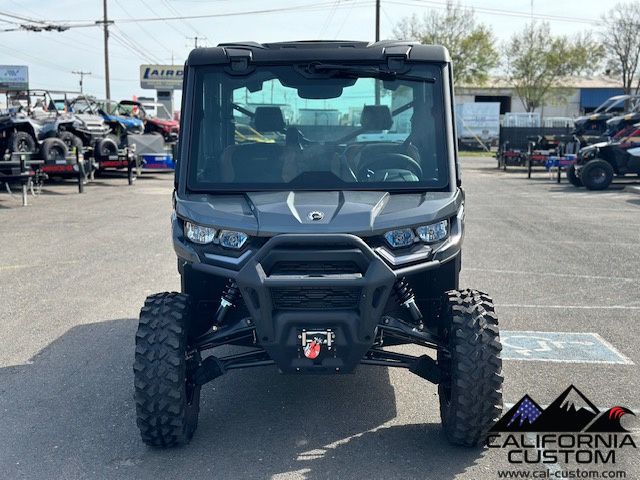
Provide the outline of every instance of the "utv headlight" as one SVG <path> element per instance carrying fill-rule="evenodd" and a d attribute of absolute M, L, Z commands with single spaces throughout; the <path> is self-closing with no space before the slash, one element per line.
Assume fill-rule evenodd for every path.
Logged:
<path fill-rule="evenodd" d="M 209 227 L 203 226 L 186 221 L 185 220 L 184 226 L 184 230 L 186 235 L 189 240 L 195 243 L 202 244 L 207 244 L 213 242 L 216 234 L 216 229 Z"/>
<path fill-rule="evenodd" d="M 245 233 L 236 231 L 222 230 L 219 236 L 219 242 L 222 247 L 234 249 L 239 249 L 243 247 L 249 237 Z"/>
<path fill-rule="evenodd" d="M 444 220 L 433 224 L 417 227 L 416 231 L 419 237 L 423 242 L 428 243 L 435 243 L 440 241 L 444 239 L 448 236 L 448 220 Z"/>
<path fill-rule="evenodd" d="M 413 244 L 415 240 L 415 235 L 412 229 L 408 228 L 404 229 L 393 230 L 385 233 L 384 236 L 389 245 L 393 248 L 399 248 L 409 246 Z"/>

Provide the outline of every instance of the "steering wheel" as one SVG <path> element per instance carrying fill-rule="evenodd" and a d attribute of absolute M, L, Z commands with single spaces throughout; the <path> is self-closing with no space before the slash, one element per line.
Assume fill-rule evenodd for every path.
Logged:
<path fill-rule="evenodd" d="M 371 171 L 393 169 L 400 169 L 409 170 L 419 178 L 423 178 L 423 172 L 421 167 L 418 162 L 408 155 L 397 153 L 380 153 L 382 154 L 373 155 L 363 160 L 357 168 L 356 176 L 360 179 L 367 178 L 368 172 Z"/>

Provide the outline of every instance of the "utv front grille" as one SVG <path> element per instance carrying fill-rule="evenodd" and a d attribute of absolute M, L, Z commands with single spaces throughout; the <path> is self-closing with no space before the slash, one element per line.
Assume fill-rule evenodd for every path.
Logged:
<path fill-rule="evenodd" d="M 354 309 L 358 308 L 361 292 L 361 288 L 353 287 L 280 287 L 271 289 L 272 300 L 274 309 L 289 310 L 332 309 Z"/>
<path fill-rule="evenodd" d="M 327 275 L 350 274 L 364 273 L 357 263 L 352 261 L 277 261 L 274 265 L 269 273 L 272 275 L 305 275 L 312 276 Z"/>

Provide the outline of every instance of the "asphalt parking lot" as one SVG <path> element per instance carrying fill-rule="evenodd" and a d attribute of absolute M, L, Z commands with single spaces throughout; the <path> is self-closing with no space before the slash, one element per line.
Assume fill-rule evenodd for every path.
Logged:
<path fill-rule="evenodd" d="M 140 441 L 134 417 L 132 360 L 136 318 L 146 294 L 180 288 L 170 239 L 171 175 L 143 176 L 130 188 L 123 178 L 101 180 L 79 196 L 74 183 L 50 186 L 25 209 L 6 194 L 0 195 L 0 478 L 85 478 L 348 479 L 491 479 L 508 464 L 503 450 L 452 448 L 440 431 L 436 387 L 405 371 L 362 366 L 356 374 L 342 377 L 281 377 L 274 368 L 233 372 L 203 387 L 200 425 L 190 446 L 166 451 L 147 448 Z M 526 393 L 546 405 L 572 382 L 598 406 L 624 405 L 638 412 L 640 313 L 640 196 L 617 188 L 601 192 L 589 192 L 553 182 L 543 173 L 528 181 L 523 172 L 501 172 L 490 158 L 463 159 L 463 181 L 467 194 L 467 221 L 462 284 L 492 293 L 509 347 L 504 364 L 504 399 L 513 405 Z M 569 334 L 545 340 L 545 332 L 589 333 L 605 354 L 584 360 Z M 637 450 L 619 459 L 629 478 L 640 478 Z M 517 332 L 540 332 L 523 339 Z"/>

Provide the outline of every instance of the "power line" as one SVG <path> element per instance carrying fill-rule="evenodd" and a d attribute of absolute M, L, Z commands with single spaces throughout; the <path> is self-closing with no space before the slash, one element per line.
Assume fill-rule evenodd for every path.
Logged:
<path fill-rule="evenodd" d="M 180 35 L 181 37 L 185 37 L 189 35 L 185 33 L 173 25 L 171 22 L 165 21 L 164 23 L 170 28 Z M 140 0 L 143 5 L 150 11 L 155 15 L 160 16 L 160 14 L 150 5 L 144 0 Z"/>
<path fill-rule="evenodd" d="M 169 0 L 162 0 L 162 2 L 168 10 L 172 13 L 177 16 L 180 16 L 180 12 L 167 1 Z M 186 26 L 186 27 L 190 29 L 197 35 L 201 34 L 200 33 L 191 23 L 185 20 L 183 20 L 180 22 Z"/>
<path fill-rule="evenodd" d="M 158 45 L 163 48 L 169 53 L 172 51 L 168 47 L 161 42 L 157 37 L 150 32 L 143 26 L 139 25 L 140 30 L 144 33 L 150 38 Z M 122 4 L 119 0 L 115 0 L 118 6 L 128 17 L 133 18 L 133 16 L 129 12 Z"/>
<path fill-rule="evenodd" d="M 109 24 L 122 24 L 131 23 L 154 22 L 183 21 L 194 19 L 220 18 L 237 16 L 270 14 L 286 12 L 305 12 L 320 11 L 326 8 L 344 8 L 348 6 L 367 6 L 372 3 L 369 1 L 363 1 L 351 0 L 347 2 L 342 2 L 335 6 L 335 1 L 285 7 L 257 10 L 228 12 L 208 14 L 156 17 L 124 18 L 109 19 Z M 14 29 L 1 31 L 14 31 L 18 29 L 39 31 L 46 30 L 55 30 L 62 31 L 74 28 L 81 28 L 101 26 L 104 28 L 104 20 L 99 20 L 92 22 L 85 20 L 61 20 L 54 23 L 22 17 L 32 24 L 20 24 Z"/>
<path fill-rule="evenodd" d="M 325 31 L 331 23 L 332 20 L 334 16 L 338 5 L 339 5 L 340 1 L 341 0 L 336 0 L 328 15 L 323 23 L 319 33 L 318 37 L 321 38 Z"/>
<path fill-rule="evenodd" d="M 136 43 L 126 36 L 126 34 L 116 27 L 114 27 L 114 31 L 111 32 L 113 39 L 122 46 L 126 48 L 137 56 L 147 62 L 152 63 L 158 63 L 157 58 L 141 49 Z"/>
<path fill-rule="evenodd" d="M 543 14 L 500 9 L 496 9 L 485 7 L 481 7 L 464 4 L 457 4 L 462 7 L 472 9 L 476 12 L 490 15 L 501 16 L 526 18 L 530 19 L 533 18 L 542 20 L 586 24 L 592 25 L 598 23 L 599 19 L 591 19 L 582 17 L 553 15 L 549 14 Z M 406 6 L 416 6 L 416 4 L 427 5 L 439 9 L 446 9 L 448 4 L 446 1 L 424 0 L 385 0 L 385 3 Z"/>
<path fill-rule="evenodd" d="M 352 12 L 354 7 L 354 3 L 350 1 L 350 7 L 349 9 L 344 16 L 343 20 L 335 34 L 333 38 L 337 39 L 349 18 Z"/>
<path fill-rule="evenodd" d="M 128 19 L 113 19 L 114 22 L 121 23 L 130 23 L 166 21 L 175 20 L 203 19 L 210 18 L 219 18 L 249 15 L 256 15 L 298 11 L 315 11 L 322 10 L 326 7 L 332 7 L 335 1 L 326 2 L 304 5 L 247 11 L 225 12 L 221 13 L 194 15 L 188 15 L 172 17 L 143 17 Z M 353 1 L 357 5 L 370 5 L 371 1 Z M 339 8 L 346 7 L 346 2 L 337 7 Z"/>

